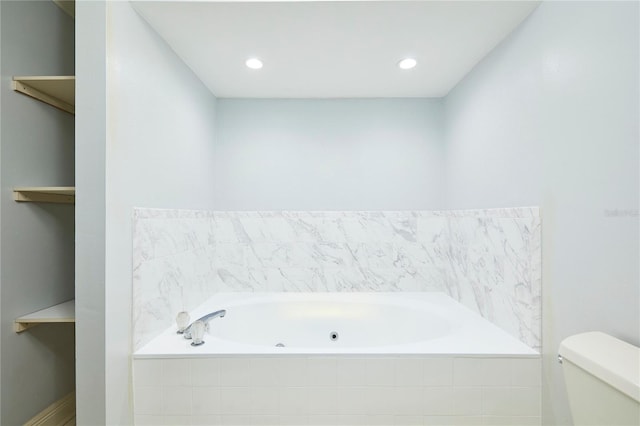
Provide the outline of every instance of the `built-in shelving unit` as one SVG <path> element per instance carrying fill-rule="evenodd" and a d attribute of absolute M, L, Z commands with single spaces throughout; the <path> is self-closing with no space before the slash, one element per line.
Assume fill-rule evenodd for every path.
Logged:
<path fill-rule="evenodd" d="M 14 94 L 15 102 L 22 103 L 21 94 L 75 116 L 75 75 L 33 75 L 31 76 L 13 76 L 11 83 Z M 49 12 L 56 21 L 51 28 L 47 25 L 45 31 L 35 32 L 37 34 L 55 38 L 50 42 L 42 45 L 56 50 L 51 55 L 61 55 L 59 60 L 44 68 L 56 67 L 60 73 L 71 72 L 73 64 L 65 53 L 75 50 L 73 45 L 64 45 L 55 39 L 62 35 L 62 41 L 73 42 L 66 30 L 73 28 L 73 23 L 60 12 L 57 7 L 75 19 L 75 0 L 51 0 L 56 6 L 42 2 L 43 11 Z M 65 328 L 75 325 L 76 320 L 74 299 L 27 314 L 14 319 L 13 330 L 17 333 L 22 333 L 40 324 L 70 323 Z M 75 204 L 75 194 L 76 190 L 74 186 L 43 186 L 39 187 L 13 187 L 13 197 L 16 202 Z M 47 407 L 25 423 L 25 426 L 43 426 L 47 425 L 68 426 L 75 426 L 75 392 L 72 392 Z M 20 126 L 30 126 L 38 117 L 47 118 L 43 128 L 52 129 L 50 120 L 60 120 L 63 126 L 70 126 L 69 118 L 48 107 L 36 108 L 32 105 L 31 111 L 33 115 L 22 114 Z M 57 280 L 62 279 L 66 289 L 61 291 L 55 300 L 44 301 L 40 304 L 24 306 L 20 310 L 24 312 L 43 307 L 52 302 L 72 297 L 73 281 L 69 281 L 69 274 L 65 273 Z M 65 217 L 60 217 L 61 223 L 54 224 L 60 229 L 70 223 L 74 213 L 73 208 L 69 209 L 65 208 Z M 70 377 L 61 378 L 59 373 L 45 375 L 42 380 L 61 380 L 65 387 L 71 384 Z M 65 243 L 52 249 L 64 251 L 66 255 L 74 253 L 66 242 L 71 242 L 74 235 L 67 235 Z M 43 298 L 51 292 L 50 284 L 44 276 L 40 286 L 44 291 Z M 47 339 L 55 339 L 61 326 L 55 326 L 48 330 L 43 328 L 43 332 L 54 333 Z M 24 41 L 17 39 L 15 45 L 26 49 L 34 44 L 28 40 Z M 59 399 L 60 386 L 56 385 L 46 386 L 48 393 L 55 393 Z M 72 154 L 60 165 L 72 164 Z M 38 51 L 25 52 L 26 57 L 36 56 Z M 74 144 L 74 135 L 65 133 L 69 138 L 68 143 Z M 40 254 L 47 255 L 38 251 L 31 263 L 37 262 Z M 56 162 L 46 167 L 53 170 L 59 167 Z M 40 142 L 44 145 L 49 142 L 44 135 Z M 73 184 L 53 181 L 45 184 Z M 57 368 L 57 363 L 50 363 L 49 368 Z M 64 143 L 57 135 L 55 143 Z M 59 256 L 67 264 L 68 256 Z M 39 300 L 38 294 L 33 294 L 35 300 Z M 56 348 L 56 350 L 71 350 L 66 348 Z M 26 25 L 30 22 L 26 15 Z M 25 276 L 29 282 L 33 279 Z"/>
<path fill-rule="evenodd" d="M 28 202 L 51 203 L 75 204 L 75 187 L 22 187 L 13 189 L 14 196 L 14 200 L 18 202 Z"/>
<path fill-rule="evenodd" d="M 48 323 L 75 323 L 75 300 L 71 300 L 27 315 L 24 315 L 14 320 L 14 330 L 16 333 L 20 333 L 39 324 Z"/>
<path fill-rule="evenodd" d="M 75 76 L 15 76 L 13 79 L 13 90 L 26 95 L 75 115 Z"/>

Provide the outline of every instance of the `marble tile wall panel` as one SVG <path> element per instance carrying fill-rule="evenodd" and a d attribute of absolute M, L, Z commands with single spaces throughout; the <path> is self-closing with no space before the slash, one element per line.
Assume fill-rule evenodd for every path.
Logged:
<path fill-rule="evenodd" d="M 138 348 L 171 324 L 177 312 L 192 309 L 217 292 L 240 291 L 443 291 L 532 347 L 540 349 L 541 264 L 540 221 L 537 207 L 486 210 L 436 211 L 217 212 L 176 210 L 136 209 L 134 215 L 133 285 L 134 347 Z"/>

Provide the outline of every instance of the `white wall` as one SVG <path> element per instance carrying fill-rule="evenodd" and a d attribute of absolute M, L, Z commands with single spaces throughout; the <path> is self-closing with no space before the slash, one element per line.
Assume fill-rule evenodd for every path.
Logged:
<path fill-rule="evenodd" d="M 76 262 L 75 266 L 76 322 L 76 410 L 77 424 L 104 424 L 106 412 L 105 401 L 106 393 L 105 312 L 105 157 L 107 132 L 106 69 L 106 4 L 102 1 L 76 1 L 76 48 L 78 53 L 76 63 L 76 180 Z"/>
<path fill-rule="evenodd" d="M 440 100 L 422 99 L 248 100 L 236 99 L 218 99 L 216 144 L 213 167 L 217 210 L 403 210 L 438 209 L 442 207 L 442 153 L 442 105 Z"/>
<path fill-rule="evenodd" d="M 100 193 L 102 175 L 105 180 L 103 201 L 105 208 L 104 233 L 87 234 L 84 250 L 78 252 L 78 263 L 92 264 L 94 252 L 99 256 L 104 247 L 104 285 L 99 283 L 90 291 L 77 296 L 78 310 L 87 309 L 87 316 L 99 325 L 100 313 L 105 321 L 103 328 L 94 329 L 92 333 L 104 339 L 92 339 L 85 330 L 84 339 L 78 337 L 78 353 L 97 356 L 98 365 L 93 367 L 87 362 L 79 371 L 78 393 L 83 392 L 79 404 L 87 404 L 78 411 L 78 424 L 127 424 L 131 422 L 130 389 L 131 319 L 132 241 L 131 228 L 133 206 L 157 207 L 178 206 L 186 208 L 212 208 L 214 177 L 212 167 L 215 99 L 179 58 L 135 12 L 129 2 L 108 2 L 95 5 L 81 5 L 99 32 L 100 26 L 106 26 L 106 56 L 99 36 L 83 45 L 85 68 L 78 71 L 89 72 L 94 59 L 100 68 L 106 62 L 106 120 L 101 105 L 93 105 L 84 117 L 78 116 L 78 126 L 83 126 L 86 138 L 84 142 L 94 146 L 79 153 L 78 162 L 88 161 L 95 171 L 84 169 L 83 179 L 97 184 L 96 190 Z M 93 377 L 91 367 L 103 371 L 104 385 L 97 383 L 97 411 L 90 410 L 96 403 L 91 396 L 94 392 L 86 378 Z M 96 214 L 91 205 L 78 203 L 78 221 Z M 105 79 L 99 71 L 95 77 L 86 74 L 81 76 L 99 87 Z M 91 140 L 89 127 L 96 122 L 95 140 Z M 99 407 L 102 389 L 104 389 L 104 408 Z M 100 270 L 99 264 L 85 274 L 90 274 Z M 104 299 L 104 307 L 94 301 Z M 93 42 L 96 53 L 90 51 Z M 99 159 L 103 150 L 104 160 Z"/>
<path fill-rule="evenodd" d="M 2 401 L 0 425 L 22 424 L 50 404 L 73 390 L 74 376 L 73 326 L 69 324 L 53 324 L 41 325 L 18 335 L 13 330 L 14 318 L 73 298 L 74 206 L 13 202 L 12 188 L 19 186 L 72 186 L 74 181 L 74 117 L 69 114 L 15 92 L 10 88 L 13 75 L 74 75 L 74 21 L 50 1 L 1 1 L 0 6 L 2 13 L 0 27 L 2 40 L 1 51 L 0 85 L 2 113 L 0 123 L 0 193 L 1 197 L 0 222 L 0 292 L 1 300 L 0 311 L 1 397 Z"/>
<path fill-rule="evenodd" d="M 570 420 L 560 367 L 555 360 L 559 344 L 568 335 L 590 330 L 600 330 L 640 345 L 640 309 L 638 217 L 639 187 L 638 163 L 639 155 L 639 37 L 638 2 L 545 2 L 504 42 L 477 66 L 446 98 L 446 198 L 448 208 L 478 208 L 529 204 L 542 206 L 543 252 L 543 344 L 545 356 L 544 425 L 569 424 Z"/>

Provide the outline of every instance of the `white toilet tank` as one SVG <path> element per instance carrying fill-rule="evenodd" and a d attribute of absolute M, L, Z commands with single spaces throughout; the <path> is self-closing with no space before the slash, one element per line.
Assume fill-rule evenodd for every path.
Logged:
<path fill-rule="evenodd" d="M 575 426 L 589 425 L 606 426 L 630 425 L 640 426 L 640 348 L 634 346 L 601 332 L 589 332 L 568 337 L 561 343 L 559 353 L 562 358 L 563 369 L 570 406 Z"/>

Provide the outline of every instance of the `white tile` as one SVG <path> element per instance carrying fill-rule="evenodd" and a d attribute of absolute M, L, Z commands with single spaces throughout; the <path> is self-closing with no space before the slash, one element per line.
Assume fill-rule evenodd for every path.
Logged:
<path fill-rule="evenodd" d="M 368 426 L 366 422 L 367 417 L 362 415 L 338 415 L 335 419 L 336 425 L 351 426 Z"/>
<path fill-rule="evenodd" d="M 323 388 L 308 388 L 308 413 L 311 415 L 334 414 L 338 413 L 338 388 L 321 387 Z"/>
<path fill-rule="evenodd" d="M 483 426 L 483 416 L 453 416 L 451 424 L 455 426 Z"/>
<path fill-rule="evenodd" d="M 190 415 L 191 413 L 192 397 L 192 389 L 189 387 L 166 387 L 162 389 L 162 414 L 165 416 L 175 416 Z"/>
<path fill-rule="evenodd" d="M 482 360 L 482 386 L 510 386 L 512 381 L 511 374 L 512 370 L 511 365 L 511 359 L 507 358 L 487 358 Z"/>
<path fill-rule="evenodd" d="M 282 386 L 291 387 L 304 386 L 308 386 L 308 377 L 307 358 L 284 358 L 279 360 L 279 372 L 281 381 L 280 382 Z"/>
<path fill-rule="evenodd" d="M 422 416 L 410 416 L 398 415 L 394 416 L 394 420 L 393 425 L 398 426 L 414 426 L 423 425 L 423 420 Z"/>
<path fill-rule="evenodd" d="M 343 415 L 364 415 L 366 410 L 365 406 L 364 393 L 365 388 L 357 387 L 345 387 L 343 388 L 338 388 L 337 390 L 336 413 Z"/>
<path fill-rule="evenodd" d="M 199 387 L 197 388 L 193 388 L 192 395 L 192 414 L 199 416 L 204 415 L 219 414 L 221 413 L 220 404 L 220 389 L 213 387 Z"/>
<path fill-rule="evenodd" d="M 152 387 L 136 386 L 134 393 L 134 413 L 137 415 L 160 415 L 162 412 L 162 392 L 160 387 Z"/>
<path fill-rule="evenodd" d="M 427 358 L 423 359 L 423 382 L 424 386 L 449 386 L 453 384 L 453 358 L 437 358 Z"/>
<path fill-rule="evenodd" d="M 176 387 L 180 386 L 184 387 L 191 386 L 191 372 L 190 374 L 191 364 L 189 359 L 162 359 L 162 387 Z"/>
<path fill-rule="evenodd" d="M 454 414 L 458 416 L 463 416 L 482 415 L 482 390 L 478 387 L 472 387 L 470 388 L 454 388 L 453 392 L 454 410 Z"/>
<path fill-rule="evenodd" d="M 482 365 L 483 359 L 479 358 L 455 358 L 453 370 L 454 376 L 454 386 L 481 386 L 483 380 Z"/>
<path fill-rule="evenodd" d="M 424 395 L 421 387 L 399 387 L 392 390 L 390 397 L 392 402 L 393 414 L 399 416 L 421 416 L 423 413 L 423 403 Z"/>
<path fill-rule="evenodd" d="M 249 412 L 258 415 L 275 415 L 279 414 L 279 399 L 280 395 L 278 389 L 273 387 L 265 387 L 261 388 L 251 388 L 248 390 L 249 396 Z"/>
<path fill-rule="evenodd" d="M 192 386 L 197 387 L 203 386 L 204 387 L 214 387 L 220 385 L 220 371 L 219 373 L 220 363 L 218 358 L 196 358 L 190 360 L 191 376 L 191 382 Z"/>
<path fill-rule="evenodd" d="M 222 420 L 220 415 L 205 415 L 203 416 L 195 415 L 191 417 L 191 426 L 218 426 L 223 425 Z"/>
<path fill-rule="evenodd" d="M 220 378 L 220 386 L 227 387 L 248 386 L 249 380 L 249 376 L 248 372 L 249 362 L 249 358 L 222 358 L 219 360 Z"/>
<path fill-rule="evenodd" d="M 386 415 L 391 416 L 395 413 L 392 395 L 394 388 L 390 387 L 368 387 L 363 389 L 363 413 L 369 415 Z"/>
<path fill-rule="evenodd" d="M 453 389 L 449 387 L 428 387 L 423 390 L 424 399 L 423 412 L 424 415 L 432 416 L 451 415 L 453 414 Z"/>
<path fill-rule="evenodd" d="M 522 417 L 500 416 L 483 416 L 483 425 L 488 426 L 541 426 L 541 421 L 540 417 Z"/>
<path fill-rule="evenodd" d="M 516 416 L 532 416 L 536 417 L 541 415 L 541 388 L 512 388 L 510 396 L 511 408 L 512 410 L 510 414 Z"/>
<path fill-rule="evenodd" d="M 369 386 L 394 386 L 395 382 L 394 360 L 381 358 L 382 359 L 369 359 L 365 361 L 366 380 L 365 383 Z"/>
<path fill-rule="evenodd" d="M 454 424 L 453 421 L 454 420 L 453 416 L 432 416 L 423 416 L 423 424 L 426 426 L 450 426 Z"/>
<path fill-rule="evenodd" d="M 252 417 L 248 415 L 222 415 L 221 418 L 221 424 L 225 426 L 253 426 L 252 421 Z"/>
<path fill-rule="evenodd" d="M 394 424 L 394 416 L 390 415 L 369 415 L 365 417 L 365 424 L 371 426 L 389 426 Z"/>
<path fill-rule="evenodd" d="M 317 414 L 315 415 L 310 415 L 308 419 L 308 424 L 311 426 L 332 426 L 339 425 L 338 420 L 338 415 L 325 415 Z"/>
<path fill-rule="evenodd" d="M 395 380 L 395 386 L 422 386 L 424 382 L 424 364 L 423 359 L 417 358 L 398 358 L 393 360 Z"/>
<path fill-rule="evenodd" d="M 542 424 L 542 418 L 540 417 L 514 417 L 514 420 L 515 426 L 541 426 Z"/>
<path fill-rule="evenodd" d="M 337 359 L 333 358 L 310 358 L 308 361 L 308 384 L 313 387 L 320 386 L 337 386 Z"/>
<path fill-rule="evenodd" d="M 248 373 L 250 386 L 262 387 L 267 386 L 277 386 L 281 383 L 279 368 L 279 358 L 253 358 L 249 360 Z"/>
<path fill-rule="evenodd" d="M 279 415 L 279 424 L 283 426 L 302 426 L 308 424 L 308 416 L 304 415 Z"/>
<path fill-rule="evenodd" d="M 338 386 L 364 386 L 366 379 L 366 368 L 365 359 L 359 358 L 339 358 L 337 361 L 337 375 L 336 380 Z"/>
<path fill-rule="evenodd" d="M 250 421 L 252 426 L 280 425 L 280 417 L 277 415 L 254 415 L 250 417 Z"/>
<path fill-rule="evenodd" d="M 134 422 L 135 426 L 157 426 L 162 425 L 163 419 L 161 415 L 134 415 Z"/>
<path fill-rule="evenodd" d="M 284 415 L 293 415 L 298 416 L 307 415 L 309 408 L 309 390 L 303 387 L 293 388 L 295 387 L 288 388 L 279 388 L 279 414 Z"/>
<path fill-rule="evenodd" d="M 161 386 L 162 374 L 162 360 L 158 359 L 140 359 L 138 360 L 134 360 L 133 364 L 134 382 L 136 386 Z"/>
<path fill-rule="evenodd" d="M 180 415 L 166 415 L 162 417 L 162 426 L 183 426 L 191 424 L 191 420 L 190 416 Z"/>
<path fill-rule="evenodd" d="M 541 387 L 541 358 L 522 358 L 520 359 L 511 359 L 512 377 L 512 386 L 521 387 Z"/>
<path fill-rule="evenodd" d="M 511 415 L 512 411 L 510 397 L 511 389 L 507 387 L 491 387 L 482 389 L 482 409 L 484 415 L 503 416 Z"/>
<path fill-rule="evenodd" d="M 220 413 L 224 415 L 242 415 L 249 414 L 249 394 L 246 388 L 239 387 L 237 388 L 220 388 Z"/>

